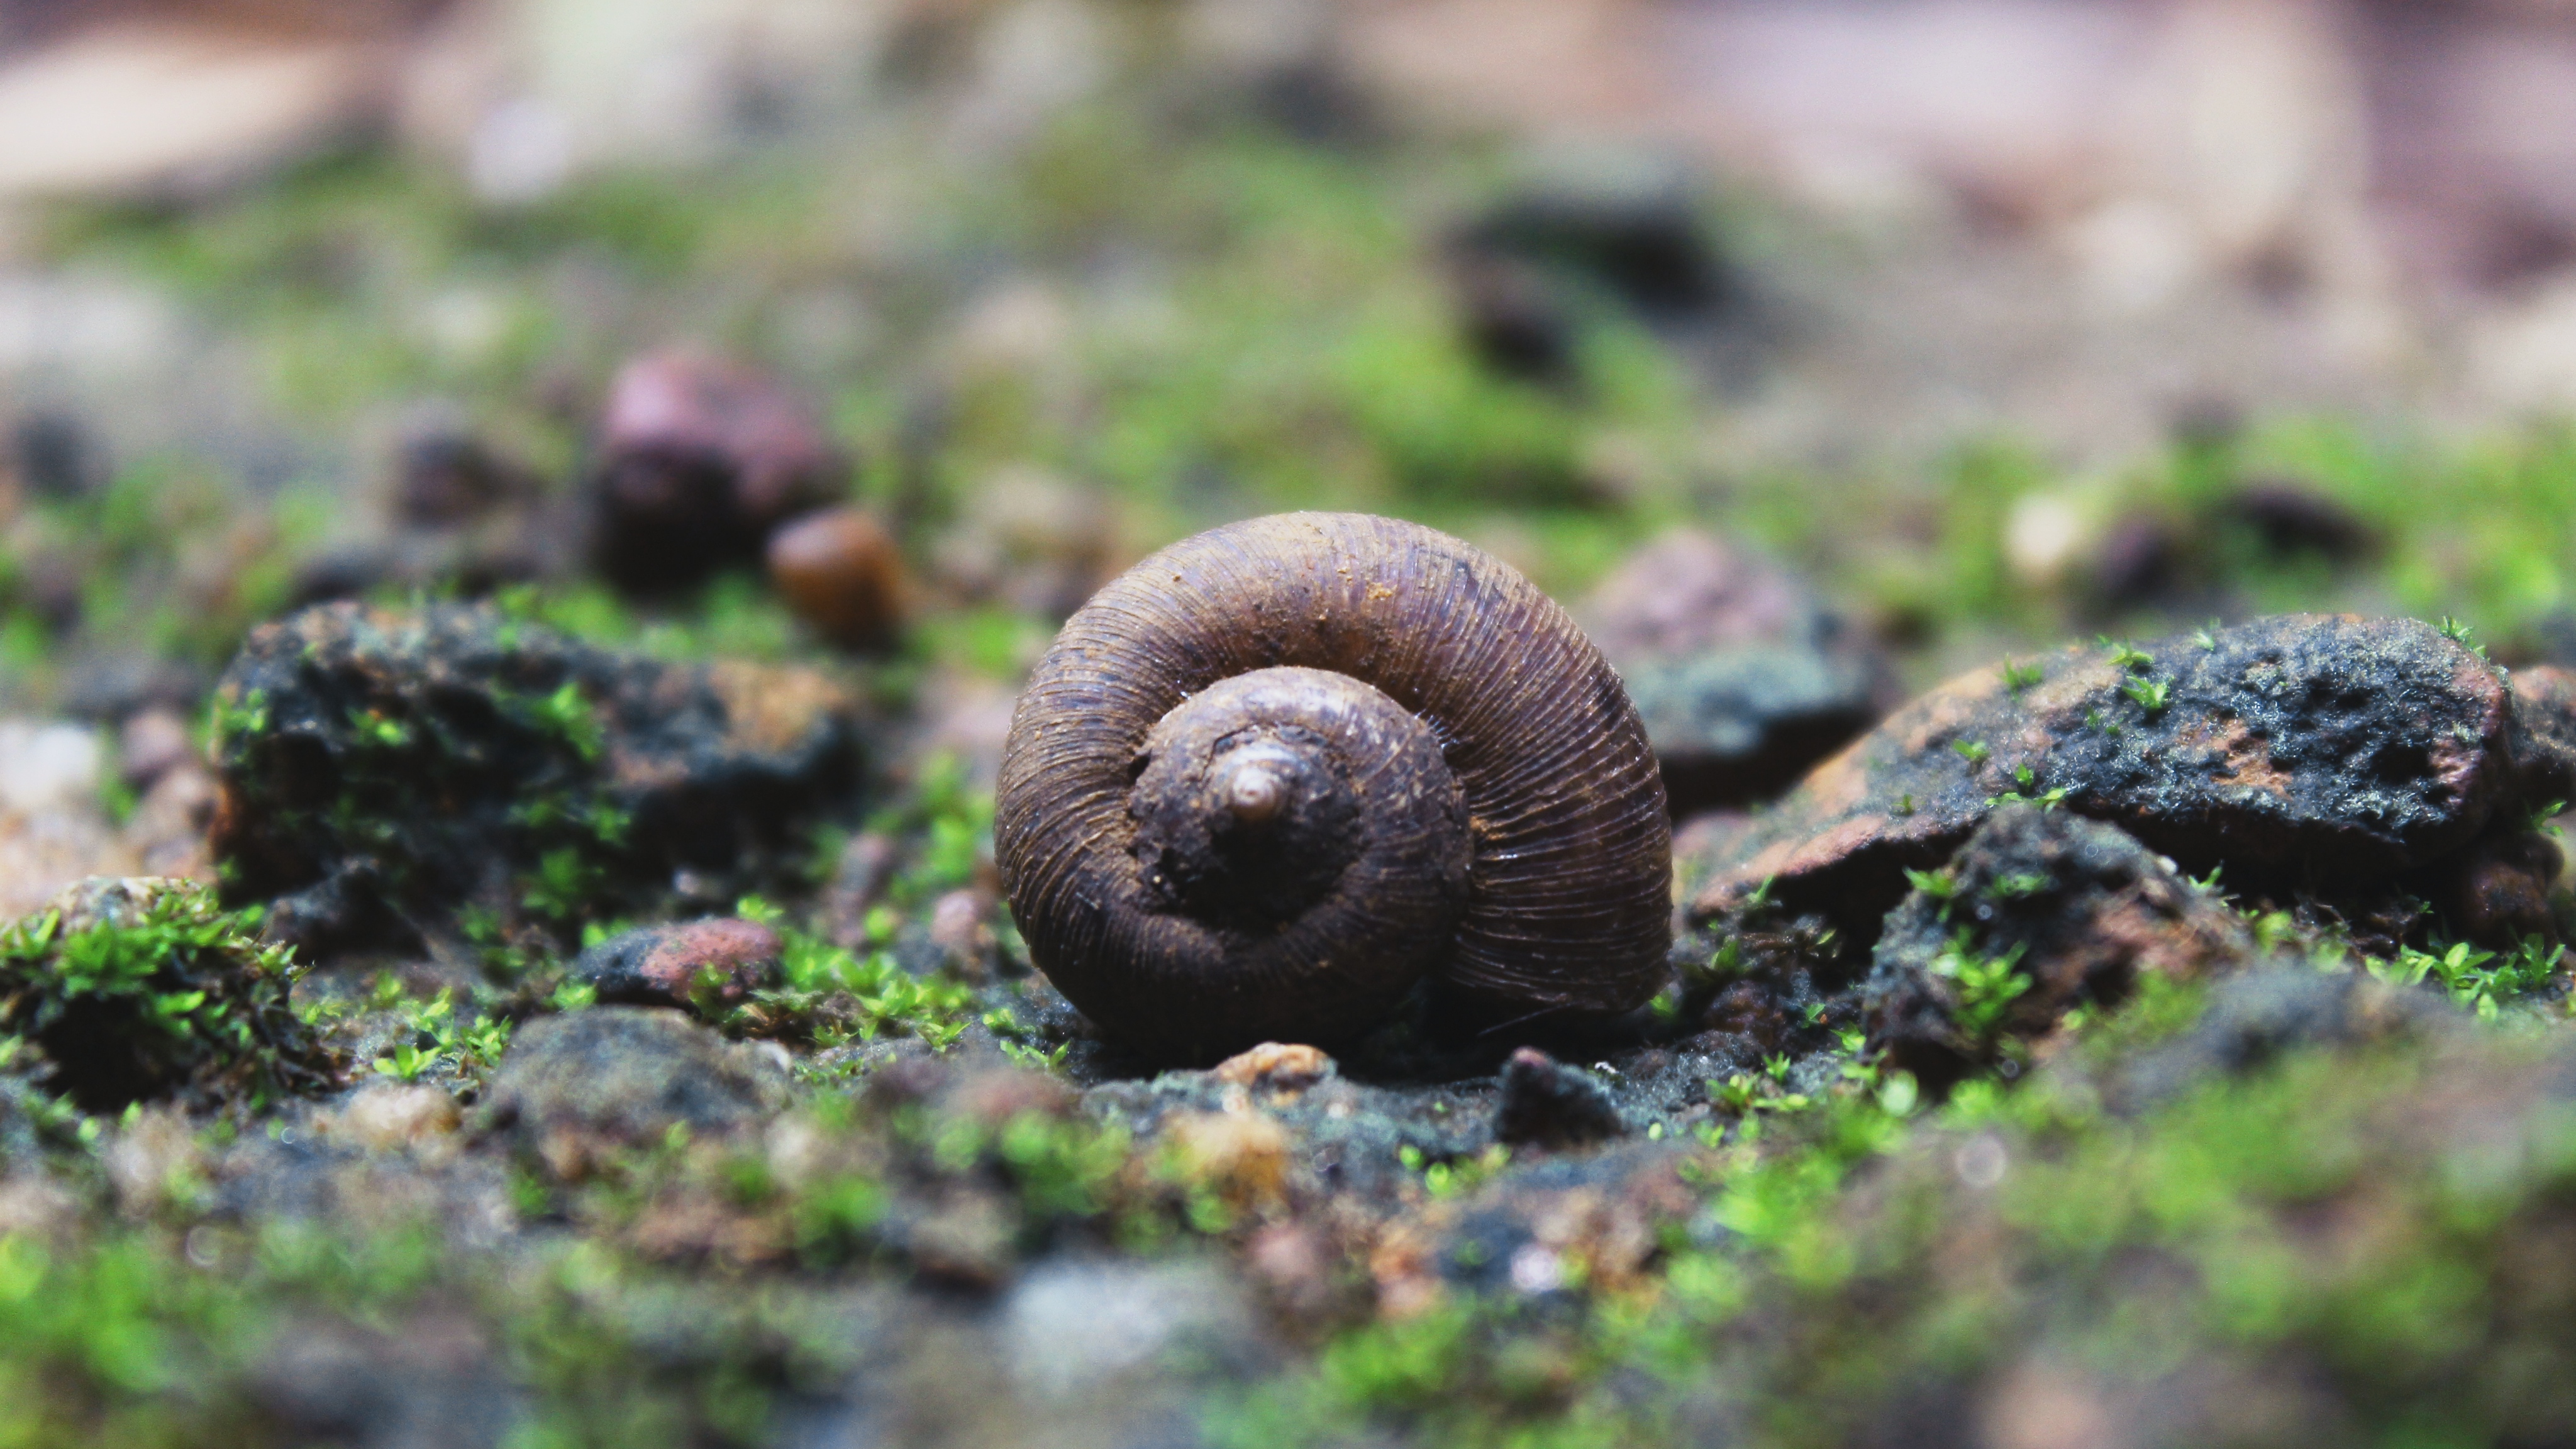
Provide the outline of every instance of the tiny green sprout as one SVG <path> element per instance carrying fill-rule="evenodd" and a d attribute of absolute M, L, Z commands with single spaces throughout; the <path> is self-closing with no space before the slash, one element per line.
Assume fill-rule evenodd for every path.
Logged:
<path fill-rule="evenodd" d="M 1827 1011 L 1826 1003 L 1818 1002 L 1809 1005 L 1805 1010 L 1804 1017 L 1808 1025 L 1821 1025 Z"/>
<path fill-rule="evenodd" d="M 1904 874 L 1911 887 L 1933 898 L 1946 901 L 1954 898 L 1959 888 L 1954 872 L 1948 868 L 1928 871 L 1906 868 Z"/>
<path fill-rule="evenodd" d="M 1790 1057 L 1783 1052 L 1766 1058 L 1764 1064 L 1765 1073 L 1773 1080 L 1785 1082 L 1792 1065 Z"/>
<path fill-rule="evenodd" d="M 2213 618 L 2203 626 L 2195 630 L 2192 636 L 2193 642 L 2205 651 L 2215 651 L 2218 646 L 2217 634 L 2223 626 L 2221 619 Z"/>
<path fill-rule="evenodd" d="M 2191 884 L 2203 893 L 2215 893 L 2218 889 L 2223 871 L 2223 862 L 2213 866 L 2205 876 L 2191 879 Z"/>
<path fill-rule="evenodd" d="M 2471 628 L 2463 621 L 2449 615 L 2444 615 L 2436 627 L 2444 637 L 2470 650 L 2481 658 L 2486 657 L 2486 648 L 2475 641 Z"/>
<path fill-rule="evenodd" d="M 412 1043 L 402 1043 L 387 1056 L 376 1059 L 372 1065 L 376 1072 L 406 1083 L 414 1082 L 436 1061 L 436 1050 L 424 1050 Z"/>
<path fill-rule="evenodd" d="M 763 926 L 774 926 L 784 919 L 785 911 L 757 895 L 745 895 L 736 902 L 735 911 L 738 917 Z"/>
<path fill-rule="evenodd" d="M 1915 813 L 1917 809 L 1914 796 L 1910 791 L 1901 794 L 1891 813 L 1900 818 L 1909 817 Z"/>
<path fill-rule="evenodd" d="M 2013 774 L 2016 784 L 2026 790 L 2035 785 L 2036 775 L 2032 767 L 2027 764 L 2015 766 Z"/>
<path fill-rule="evenodd" d="M 2105 718 L 2098 708 L 2088 710 L 2084 719 L 2085 728 L 2114 738 L 2122 733 L 2121 726 Z"/>
<path fill-rule="evenodd" d="M 1951 748 L 1964 759 L 1973 765 L 1983 763 L 1991 756 L 1991 748 L 1982 741 L 1961 740 L 1952 742 Z"/>
<path fill-rule="evenodd" d="M 2152 656 L 2139 649 L 2130 641 L 2114 641 L 2106 636 L 2099 636 L 2099 643 L 2111 653 L 2110 662 L 2117 668 L 2136 671 L 2152 668 L 2155 662 Z"/>
<path fill-rule="evenodd" d="M 2554 800 L 2532 808 L 2526 814 L 2526 829 L 2533 833 L 2555 832 L 2552 822 L 2568 810 L 2568 802 L 2563 800 Z"/>
<path fill-rule="evenodd" d="M 1985 891 L 1989 898 L 2000 900 L 2021 899 L 2039 894 L 2049 889 L 2053 883 L 2047 875 L 2033 872 L 2017 872 L 1998 877 Z"/>
<path fill-rule="evenodd" d="M 557 987 L 549 999 L 549 1004 L 556 1012 L 571 1012 L 587 1009 L 597 1003 L 597 987 L 592 983 L 567 981 Z"/>
<path fill-rule="evenodd" d="M 1866 1042 L 1865 1032 L 1859 1028 L 1848 1028 L 1837 1033 L 1837 1043 L 1840 1050 L 1856 1055 L 1864 1050 Z"/>
<path fill-rule="evenodd" d="M 1745 899 L 1744 910 L 1749 913 L 1767 908 L 1771 903 L 1772 892 L 1777 879 L 1776 875 L 1765 877 L 1753 893 Z"/>
<path fill-rule="evenodd" d="M 2008 691 L 2017 696 L 2028 689 L 2041 683 L 2044 678 L 2044 669 L 2039 663 L 2017 664 L 2007 656 L 2001 666 L 2001 679 Z"/>
<path fill-rule="evenodd" d="M 2171 686 L 2166 681 L 2146 679 L 2133 679 L 2122 684 L 2122 692 L 2152 715 L 2168 706 Z"/>

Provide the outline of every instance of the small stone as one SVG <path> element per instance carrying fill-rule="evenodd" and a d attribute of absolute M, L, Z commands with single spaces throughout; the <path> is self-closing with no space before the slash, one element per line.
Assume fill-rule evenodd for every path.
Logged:
<path fill-rule="evenodd" d="M 1587 629 L 1622 676 L 1656 750 L 1676 818 L 1781 793 L 1802 770 L 1865 729 L 1877 716 L 1885 663 L 1860 632 L 1826 609 L 1802 583 L 1781 567 L 1706 533 L 1680 530 L 1636 553 L 1597 589 L 1583 612 Z"/>
<path fill-rule="evenodd" d="M 649 354 L 627 365 L 613 384 L 600 429 L 600 465 L 592 487 L 594 561 L 611 583 L 635 593 L 664 593 L 691 587 L 724 567 L 757 564 L 769 532 L 796 514 L 834 502 L 847 487 L 848 465 L 807 405 L 772 378 L 734 362 L 683 349 Z"/>
<path fill-rule="evenodd" d="M 120 776 L 127 785 L 138 790 L 147 789 L 171 769 L 196 759 L 198 753 L 187 722 L 174 711 L 155 706 L 130 716 L 119 729 L 118 767 Z"/>
<path fill-rule="evenodd" d="M 89 427 L 70 413 L 42 410 L 21 415 L 9 428 L 8 465 L 20 487 L 39 498 L 74 499 L 95 492 L 105 481 L 107 474 L 104 455 Z"/>
<path fill-rule="evenodd" d="M 2550 896 L 2565 864 L 2559 846 L 2543 833 L 2514 830 L 2483 837 L 2450 863 L 2440 888 L 2441 906 L 2451 926 L 2462 936 L 2482 946 L 2509 951 L 2529 936 L 2555 940 L 2559 934 Z"/>
<path fill-rule="evenodd" d="M 1265 1212 L 1284 1204 L 1291 1154 L 1289 1139 L 1277 1121 L 1247 1112 L 1181 1112 L 1166 1119 L 1162 1130 L 1170 1164 L 1186 1184 L 1212 1192 L 1236 1211 Z"/>
<path fill-rule="evenodd" d="M 1245 1357 L 1257 1334 L 1238 1281 L 1214 1263 L 1180 1261 L 1145 1263 L 1100 1259 L 1052 1261 L 1033 1269 L 1001 1306 L 998 1317 L 1008 1374 L 1041 1401 L 1103 1390 L 1170 1357 L 1186 1354 L 1217 1373 Z"/>
<path fill-rule="evenodd" d="M 2324 880 L 2343 888 L 2441 859 L 2478 835 L 2501 804 L 2517 798 L 2511 698 L 2496 667 L 2425 623 L 2292 614 L 2145 643 L 2131 656 L 2085 646 L 1963 676 L 1918 699 L 1810 776 L 1776 808 L 1725 843 L 1690 911 L 1703 924 L 1731 914 L 1759 895 L 1789 913 L 1824 912 L 1854 940 L 1875 940 L 1881 916 L 1906 892 L 1905 869 L 1938 867 L 1998 805 L 2017 795 L 2115 824 L 2196 872 L 2224 864 L 2231 882 Z"/>
<path fill-rule="evenodd" d="M 771 927 L 739 918 L 712 918 L 679 924 L 634 929 L 584 951 L 570 967 L 569 979 L 593 985 L 600 1001 L 670 1006 L 713 1012 L 743 1002 L 755 991 L 776 985 L 781 978 L 782 939 Z"/>
<path fill-rule="evenodd" d="M 994 898 L 975 888 L 963 888 L 942 894 L 933 904 L 927 936 L 930 945 L 939 955 L 944 966 L 974 981 L 990 975 L 998 939 L 986 920 Z"/>
<path fill-rule="evenodd" d="M 2283 476 L 2260 476 L 2241 483 L 2219 506 L 2219 517 L 2250 530 L 2273 555 L 2312 553 L 2334 562 L 2351 562 L 2369 557 L 2380 545 L 2379 531 L 2350 506 L 2303 481 Z"/>
<path fill-rule="evenodd" d="M 2044 1036 L 2073 1006 L 2117 1004 L 2143 972 L 2190 980 L 2250 960 L 2256 949 L 2242 921 L 2221 902 L 2204 895 L 2162 860 L 2118 828 L 2055 811 L 2017 806 L 1998 811 L 1973 833 L 1942 873 L 1940 891 L 1916 889 L 1887 917 L 1863 991 L 1870 1040 L 1895 1065 L 1940 1089 L 1983 1062 L 2006 1036 Z M 2011 963 L 2011 997 L 1997 1005 L 1964 1004 L 1957 966 L 1963 957 Z M 1968 1020 L 1972 1007 L 1995 1012 L 1983 1025 Z"/>
<path fill-rule="evenodd" d="M 1219 1063 L 1211 1073 L 1220 1082 L 1248 1087 L 1258 1085 L 1284 1091 L 1295 1091 L 1310 1087 L 1334 1075 L 1338 1068 L 1332 1057 L 1312 1045 L 1264 1042 Z"/>
<path fill-rule="evenodd" d="M 416 526 L 449 527 L 468 523 L 502 506 L 534 497 L 540 487 L 531 472 L 500 455 L 478 436 L 448 421 L 435 420 L 413 427 L 397 446 L 393 508 L 400 521 Z"/>
<path fill-rule="evenodd" d="M 629 1006 L 601 1006 L 530 1021 L 518 1029 L 488 1087 L 481 1130 L 506 1134 L 522 1149 L 539 1155 L 560 1177 L 577 1178 L 605 1151 L 660 1141 L 674 1125 L 698 1134 L 724 1134 L 764 1122 L 786 1104 L 789 1077 L 775 1055 L 749 1043 L 735 1043 L 673 1011 Z"/>
<path fill-rule="evenodd" d="M 339 1134 L 369 1150 L 384 1151 L 421 1146 L 456 1133 L 463 1119 L 453 1095 L 440 1087 L 387 1082 L 363 1088 L 338 1114 Z"/>
<path fill-rule="evenodd" d="M 830 641 L 852 650 L 879 650 L 893 643 L 903 615 L 904 573 L 901 557 L 886 529 L 864 510 L 841 506 L 810 513 L 779 529 L 768 541 L 766 556 L 770 580 L 797 616 Z"/>
<path fill-rule="evenodd" d="M 93 806 L 102 777 L 103 753 L 96 732 L 78 725 L 24 720 L 0 720 L 0 809 L 27 815 Z"/>
<path fill-rule="evenodd" d="M 1622 1135 L 1627 1128 L 1607 1087 L 1580 1069 L 1564 1066 L 1533 1047 L 1515 1049 L 1500 1075 L 1501 1094 L 1495 1114 L 1495 1139 L 1506 1143 L 1561 1148 L 1605 1140 Z"/>

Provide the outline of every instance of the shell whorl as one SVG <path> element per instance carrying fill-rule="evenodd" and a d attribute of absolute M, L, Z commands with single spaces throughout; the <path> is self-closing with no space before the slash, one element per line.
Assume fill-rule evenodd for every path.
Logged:
<path fill-rule="evenodd" d="M 1003 756 L 995 850 L 1017 921 L 1038 966 L 1109 1034 L 1166 1053 L 1203 1056 L 1267 1037 L 1326 1040 L 1365 1028 L 1426 971 L 1500 1018 L 1620 1011 L 1640 1004 L 1662 980 L 1671 909 L 1670 829 L 1655 760 L 1617 676 L 1561 609 L 1515 571 L 1457 539 L 1417 525 L 1364 515 L 1304 513 L 1249 520 L 1175 543 L 1110 583 L 1068 622 L 1021 697 Z M 1234 909 L 1228 886 L 1174 880 L 1167 844 L 1191 813 L 1174 802 L 1190 790 L 1220 835 L 1241 821 L 1258 838 L 1266 794 L 1303 766 L 1264 751 L 1293 746 L 1350 780 L 1362 810 L 1393 789 L 1414 813 L 1378 829 L 1415 854 L 1371 857 L 1369 834 L 1338 870 L 1325 859 L 1301 898 L 1343 913 L 1314 918 L 1283 902 Z M 1203 694 L 1188 767 L 1167 764 Z M 1463 887 L 1448 895 L 1444 849 L 1463 853 Z M 1454 789 L 1457 843 L 1443 846 L 1438 819 Z M 1347 716 L 1352 733 L 1326 746 L 1310 737 Z M 1304 838 L 1329 855 L 1331 828 L 1308 821 Z M 1308 670 L 1349 677 L 1361 691 L 1296 677 Z M 1157 770 L 1188 779 L 1139 794 Z M 1259 747 L 1220 769 L 1215 755 Z M 1275 882 L 1279 872 L 1252 868 L 1242 878 Z"/>

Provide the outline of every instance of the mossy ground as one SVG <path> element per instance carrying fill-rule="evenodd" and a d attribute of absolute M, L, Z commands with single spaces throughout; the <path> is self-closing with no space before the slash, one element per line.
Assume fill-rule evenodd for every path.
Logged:
<path fill-rule="evenodd" d="M 1063 115 L 1006 157 L 957 166 L 900 126 L 693 173 L 608 174 L 516 211 L 482 210 L 436 168 L 366 150 L 193 209 L 70 209 L 46 219 L 42 250 L 164 290 L 236 342 L 259 405 L 315 438 L 341 439 L 380 409 L 435 395 L 566 490 L 583 460 L 585 402 L 631 347 L 689 334 L 763 357 L 813 392 L 922 562 L 1001 468 L 1037 466 L 1100 490 L 1127 554 L 1227 517 L 1302 505 L 1378 509 L 1461 531 L 1569 597 L 1660 526 L 1693 518 L 1778 548 L 1901 642 L 1914 679 L 2077 635 L 2297 607 L 2456 616 L 2504 651 L 2530 648 L 2576 583 L 2576 431 L 2546 423 L 2465 438 L 2334 417 L 2260 417 L 2080 481 L 2009 438 L 1970 439 L 1929 463 L 1748 466 L 1708 443 L 1717 379 L 1642 319 L 1606 303 L 1582 311 L 1572 378 L 1537 384 L 1489 369 L 1463 340 L 1438 263 L 1440 228 L 1508 183 L 1510 158 L 1488 146 L 1378 138 L 1322 145 L 1231 111 L 1180 126 L 1146 86 Z M 2463 1012 L 2300 1042 L 2144 1101 L 2122 1087 L 2212 1021 L 2214 988 L 2150 986 L 2038 1062 L 2014 1056 L 1935 1106 L 1818 1011 L 1772 1063 L 1733 1063 L 1650 1129 L 1691 1203 L 1614 1269 L 1567 1250 L 1513 1288 L 1454 1288 L 1378 1317 L 1368 1262 L 1327 1254 L 1316 1294 L 1265 1299 L 1282 1357 L 1232 1383 L 1189 1382 L 1189 1423 L 1217 1443 L 1968 1442 L 2042 1409 L 2181 1442 L 2541 1443 L 2564 1429 L 2576 1331 L 2564 977 L 2554 957 L 2439 950 L 2358 966 L 2273 917 L 2254 924 L 2289 972 L 2446 994 Z M 988 870 L 991 802 L 961 766 L 912 758 L 814 844 L 813 890 L 749 908 L 787 927 L 786 982 L 722 1024 L 794 1048 L 797 1105 L 757 1135 L 626 1147 L 577 1175 L 443 1135 L 359 1138 L 345 1097 L 308 1097 L 188 974 L 199 951 L 260 952 L 231 918 L 192 906 L 97 977 L 181 1051 L 151 1097 L 219 1090 L 229 1111 L 64 1100 L 29 1078 L 31 1024 L 0 1055 L 0 1445 L 268 1443 L 318 1430 L 278 1365 L 318 1338 L 345 1339 L 389 1389 L 344 1441 L 416 1412 L 515 1446 L 778 1443 L 881 1379 L 888 1344 L 967 1320 L 1034 1263 L 1248 1254 L 1257 1235 L 1338 1211 L 1266 1175 L 1263 1155 L 1086 1105 L 1067 1084 L 1124 1074 L 1018 966 L 1007 920 L 994 914 L 999 979 L 905 962 L 937 902 Z M 94 496 L 26 502 L 1 567 L 0 699 L 48 709 L 86 656 L 140 653 L 213 671 L 288 598 L 297 562 L 350 508 L 360 470 L 335 443 L 284 480 L 176 440 L 122 462 Z M 379 961 L 306 981 L 292 1020 L 346 1052 L 345 1080 L 474 1096 L 526 1018 L 585 1007 L 562 957 L 617 925 L 568 868 L 522 882 L 560 939 L 489 938 L 470 962 Z M 514 590 L 504 607 L 588 640 L 674 659 L 826 655 L 755 580 L 648 609 L 573 580 Z M 2100 605 L 2015 573 L 2004 548 L 2020 500 L 2066 490 L 2166 520 L 2194 551 L 2171 596 Z M 1551 1162 L 1420 1122 L 1351 1137 L 1389 1214 L 1502 1209 Z M 1013 681 L 1052 632 L 1044 613 L 989 596 L 942 601 L 865 678 L 896 717 L 944 674 Z M 2352 509 L 2383 541 L 2364 561 L 2275 553 L 2220 506 L 2246 477 L 2287 475 Z M 864 829 L 898 840 L 901 864 L 848 946 L 825 939 L 821 891 L 843 839 Z M 1706 217 L 1721 246 L 1755 270 L 1800 224 L 1726 197 Z M 1003 281 L 1035 290 L 1036 341 L 981 342 L 961 323 Z M 22 924 L 0 954 L 0 990 L 60 988 L 27 969 L 65 946 Z M 430 1368 L 393 1346 L 434 1326 L 465 1347 Z M 1747 946 L 1723 941 L 1698 991 L 1739 979 Z M 2217 1406 L 2210 1421 L 2152 1418 L 2158 1396 Z M 993 1365 L 965 1356 L 954 1392 L 984 1395 Z M 804 326 L 855 300 L 866 327 Z"/>

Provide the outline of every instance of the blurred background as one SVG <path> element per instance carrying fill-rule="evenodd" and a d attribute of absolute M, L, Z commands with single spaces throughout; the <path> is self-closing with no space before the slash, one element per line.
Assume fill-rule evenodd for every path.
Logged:
<path fill-rule="evenodd" d="M 1632 675 L 1684 658 L 1699 672 L 1646 702 L 1665 743 L 1697 729 L 1715 758 L 1706 803 L 1760 793 L 1903 691 L 2011 650 L 2300 606 L 2458 616 L 2506 660 L 2568 656 L 2576 536 L 2576 5 L 2562 0 L 4 0 L 0 42 L 0 711 L 114 728 L 189 717 L 248 626 L 303 601 L 500 591 L 582 634 L 661 650 L 870 659 L 934 748 L 989 770 L 1017 678 L 1089 590 L 1160 543 L 1227 519 L 1304 505 L 1372 509 L 1448 527 L 1515 562 L 1576 608 Z M 683 498 L 627 465 L 676 446 L 714 469 Z M 844 530 L 781 562 L 778 528 L 845 504 Z"/>

